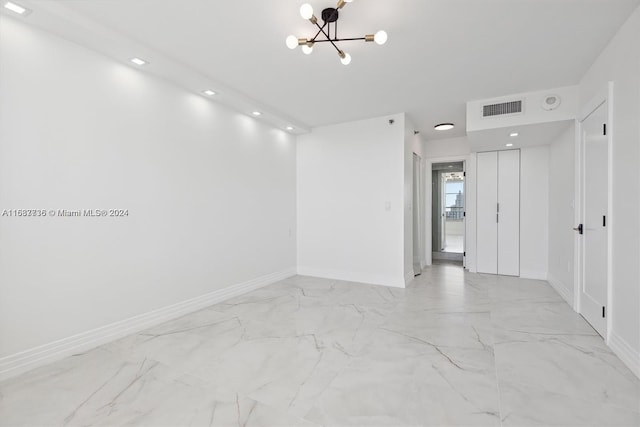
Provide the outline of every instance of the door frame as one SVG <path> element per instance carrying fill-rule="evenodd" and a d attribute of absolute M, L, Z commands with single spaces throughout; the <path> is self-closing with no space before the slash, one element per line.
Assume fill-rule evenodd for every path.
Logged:
<path fill-rule="evenodd" d="M 417 256 L 420 269 L 420 273 L 424 269 L 426 261 L 424 256 L 425 248 L 424 234 L 423 230 L 425 225 L 424 207 L 425 205 L 423 201 L 424 197 L 424 161 L 421 155 L 413 151 L 412 163 L 413 161 L 413 184 L 414 188 L 412 193 L 413 216 L 412 220 L 418 223 L 418 229 L 413 231 L 414 249 L 415 249 L 416 234 L 418 238 L 418 255 L 414 251 L 412 263 L 413 261 L 414 263 Z M 415 201 L 417 195 L 417 203 Z"/>
<path fill-rule="evenodd" d="M 470 160 L 470 155 L 461 155 L 459 156 L 431 157 L 425 159 L 425 176 L 432 176 L 432 165 L 438 163 L 459 162 L 463 162 L 463 170 L 465 174 L 464 185 L 464 196 L 465 212 L 469 213 L 469 207 L 467 202 L 468 198 L 467 193 L 468 189 L 467 182 L 468 176 L 466 176 L 467 168 L 467 164 Z M 429 182 L 425 186 L 425 190 L 427 190 L 427 194 L 425 198 L 425 211 L 430 213 L 433 205 L 433 195 L 431 189 L 433 183 Z M 427 242 L 431 242 L 432 236 L 433 216 L 425 223 L 425 237 Z M 467 253 L 468 225 L 468 214 L 464 218 L 464 225 L 463 253 Z M 433 248 L 427 253 L 425 244 L 425 255 L 428 260 L 427 265 L 432 265 L 432 254 Z M 463 268 L 467 268 L 467 257 L 463 255 Z M 428 165 L 429 173 L 427 173 L 426 165 Z"/>
<path fill-rule="evenodd" d="M 607 132 L 608 154 L 607 167 L 608 183 L 607 187 L 608 195 L 607 205 L 608 213 L 607 221 L 608 225 L 607 245 L 609 249 L 607 255 L 607 286 L 606 317 L 606 333 L 604 339 L 608 345 L 612 328 L 612 315 L 615 309 L 612 296 L 612 284 L 613 280 L 612 267 L 612 238 L 615 225 L 615 213 L 613 209 L 613 145 L 615 126 L 613 118 L 614 82 L 608 82 L 591 100 L 583 106 L 576 122 L 575 153 L 575 190 L 574 194 L 575 202 L 574 217 L 576 226 L 584 223 L 584 201 L 582 196 L 584 188 L 583 178 L 584 174 L 583 165 L 583 123 L 598 107 L 607 102 Z M 581 314 L 581 287 L 584 275 L 583 264 L 583 240 L 580 234 L 575 233 L 574 240 L 574 310 Z"/>

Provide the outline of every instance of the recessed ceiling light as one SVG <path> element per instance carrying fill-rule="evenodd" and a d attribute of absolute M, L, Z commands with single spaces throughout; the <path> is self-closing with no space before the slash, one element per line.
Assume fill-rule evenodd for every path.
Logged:
<path fill-rule="evenodd" d="M 27 16 L 30 12 L 30 10 L 17 4 L 10 2 L 6 2 L 4 6 L 7 9 L 20 15 Z"/>
<path fill-rule="evenodd" d="M 509 143 L 505 145 L 508 147 L 511 147 L 515 144 Z"/>
<path fill-rule="evenodd" d="M 286 130 L 291 131 L 295 129 L 291 126 L 287 126 L 286 129 Z"/>
<path fill-rule="evenodd" d="M 435 126 L 434 129 L 438 131 L 444 131 L 453 129 L 455 126 L 454 124 L 450 123 L 443 123 Z"/>
<path fill-rule="evenodd" d="M 204 94 L 208 96 L 211 96 L 216 95 L 216 92 L 212 90 L 207 90 L 203 91 Z"/>
<path fill-rule="evenodd" d="M 262 113 L 258 111 L 254 111 L 251 113 L 255 116 L 259 116 L 263 114 Z"/>
<path fill-rule="evenodd" d="M 514 132 L 510 134 L 510 137 L 518 137 L 519 135 L 519 133 L 515 132 Z"/>
<path fill-rule="evenodd" d="M 135 64 L 141 66 L 148 64 L 148 62 L 144 60 L 137 57 L 135 57 L 130 60 L 130 61 Z"/>

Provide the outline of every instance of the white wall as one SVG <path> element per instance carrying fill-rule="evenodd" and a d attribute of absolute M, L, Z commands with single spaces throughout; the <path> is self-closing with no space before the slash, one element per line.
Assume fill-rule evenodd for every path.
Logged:
<path fill-rule="evenodd" d="M 432 140 L 426 141 L 424 154 L 426 158 L 434 159 L 435 158 L 446 158 L 460 156 L 466 156 L 470 154 L 469 142 L 467 136 L 463 137 Z"/>
<path fill-rule="evenodd" d="M 603 90 L 608 81 L 614 81 L 612 137 L 613 141 L 612 172 L 612 183 L 613 187 L 611 221 L 612 245 L 611 250 L 613 262 L 612 271 L 612 298 L 609 309 L 611 315 L 610 346 L 640 376 L 640 251 L 640 228 L 638 220 L 640 216 L 640 175 L 638 165 L 640 157 L 640 101 L 638 95 L 640 91 L 640 8 L 636 10 L 585 75 L 580 84 L 581 106 L 587 104 L 598 92 Z"/>
<path fill-rule="evenodd" d="M 8 18 L 0 17 L 0 209 L 129 209 L 128 218 L 0 218 L 0 358 L 26 350 L 241 283 L 275 273 L 293 271 L 295 259 L 295 213 L 295 141 L 292 136 L 151 77 L 135 69 Z"/>
<path fill-rule="evenodd" d="M 527 278 L 546 280 L 548 272 L 548 243 L 549 221 L 549 145 L 532 147 L 521 148 L 520 231 L 520 277 Z"/>
<path fill-rule="evenodd" d="M 548 269 L 548 280 L 561 295 L 573 306 L 574 266 L 574 244 L 575 232 L 573 231 L 575 214 L 574 208 L 575 166 L 575 125 L 570 125 L 549 147 L 549 246 Z"/>
<path fill-rule="evenodd" d="M 308 275 L 400 287 L 404 287 L 405 159 L 404 128 L 404 113 L 389 116 L 330 126 L 314 128 L 312 133 L 298 137 L 297 162 L 298 273 Z M 395 124 L 388 123 L 391 118 Z"/>
<path fill-rule="evenodd" d="M 472 101 L 467 103 L 467 132 L 472 133 L 476 131 L 498 128 L 503 128 L 570 120 L 574 118 L 577 107 L 577 87 L 569 86 L 533 92 L 514 94 L 502 97 Z M 483 106 L 512 101 L 523 100 L 523 110 L 521 114 L 490 117 L 483 117 Z M 556 109 L 546 110 L 542 108 L 545 97 L 552 95 L 560 97 L 561 103 Z"/>
<path fill-rule="evenodd" d="M 466 213 L 466 244 L 465 248 L 466 254 L 466 268 L 473 273 L 477 272 L 477 199 L 477 153 L 471 153 L 466 164 L 466 195 L 465 199 L 466 205 L 465 209 Z"/>

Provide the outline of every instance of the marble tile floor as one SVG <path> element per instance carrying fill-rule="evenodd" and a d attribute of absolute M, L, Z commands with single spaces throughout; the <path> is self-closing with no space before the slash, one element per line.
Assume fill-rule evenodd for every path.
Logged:
<path fill-rule="evenodd" d="M 126 425 L 167 426 L 233 425 L 296 426 L 332 425 L 401 426 L 413 425 L 446 426 L 640 426 L 640 382 L 609 349 L 591 327 L 563 301 L 546 282 L 466 273 L 461 267 L 443 264 L 427 268 L 406 290 L 297 276 L 0 383 L 0 426 L 81 425 L 121 426 Z"/>

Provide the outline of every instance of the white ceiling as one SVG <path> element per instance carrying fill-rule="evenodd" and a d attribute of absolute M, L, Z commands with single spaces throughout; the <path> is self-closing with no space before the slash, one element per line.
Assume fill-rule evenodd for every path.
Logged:
<path fill-rule="evenodd" d="M 342 45 L 354 58 L 350 66 L 343 66 L 332 47 L 327 44 L 318 44 L 310 57 L 286 48 L 284 40 L 290 33 L 301 37 L 314 35 L 312 24 L 299 17 L 299 6 L 307 1 L 318 11 L 336 4 L 331 0 L 247 0 L 242 1 L 200 0 L 57 0 L 56 6 L 75 13 L 84 20 L 84 27 L 93 22 L 131 41 L 132 46 L 144 46 L 173 60 L 187 70 L 214 81 L 231 92 L 302 128 L 308 128 L 406 111 L 426 139 L 445 138 L 465 135 L 465 102 L 473 100 L 576 84 L 640 0 L 357 0 L 345 6 L 339 20 L 339 36 L 358 37 L 384 28 L 389 34 L 389 42 L 383 46 L 361 42 L 347 42 Z M 24 0 L 35 12 L 24 20 L 36 19 L 39 6 L 53 7 L 50 0 Z M 436 133 L 432 128 L 439 122 L 454 122 L 457 126 L 454 131 Z M 163 61 L 152 61 L 151 66 L 162 67 Z M 90 47 L 100 50 L 99 41 Z M 175 71 L 172 80 L 181 79 Z"/>
<path fill-rule="evenodd" d="M 498 128 L 469 132 L 468 137 L 471 152 L 479 152 L 510 149 L 505 145 L 508 143 L 513 144 L 513 148 L 521 148 L 548 144 L 553 141 L 571 126 L 574 126 L 574 120 L 557 121 L 517 126 L 511 126 L 507 128 Z M 510 133 L 518 133 L 518 137 L 510 137 Z"/>

